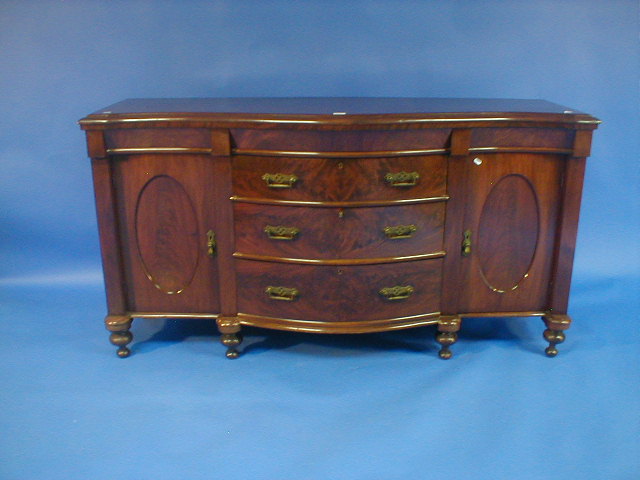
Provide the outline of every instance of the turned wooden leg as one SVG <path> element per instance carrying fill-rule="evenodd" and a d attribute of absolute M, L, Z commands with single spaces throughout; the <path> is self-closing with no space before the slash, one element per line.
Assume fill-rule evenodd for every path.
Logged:
<path fill-rule="evenodd" d="M 241 326 L 236 317 L 219 317 L 217 320 L 218 329 L 222 335 L 220 340 L 223 345 L 227 347 L 226 357 L 233 360 L 239 356 L 239 352 L 236 348 L 242 341 L 242 336 L 240 332 Z"/>
<path fill-rule="evenodd" d="M 445 316 L 441 316 L 438 321 L 438 332 L 436 335 L 436 340 L 441 346 L 439 353 L 439 357 L 443 359 L 448 359 L 452 357 L 452 351 L 448 348 L 457 341 L 457 333 L 460 329 L 461 323 L 461 318 L 455 314 L 451 316 L 447 315 Z"/>
<path fill-rule="evenodd" d="M 132 318 L 127 316 L 110 315 L 105 318 L 105 326 L 111 333 L 109 339 L 112 344 L 118 347 L 117 354 L 119 357 L 124 358 L 129 356 L 131 352 L 127 346 L 132 341 L 133 336 L 129 330 L 132 323 Z"/>
<path fill-rule="evenodd" d="M 571 322 L 571 318 L 566 315 L 554 314 L 544 315 L 543 320 L 547 328 L 543 334 L 544 338 L 549 342 L 549 346 L 545 350 L 546 355 L 550 357 L 555 357 L 558 353 L 556 345 L 564 342 L 565 338 L 564 330 L 567 330 L 570 326 Z"/>

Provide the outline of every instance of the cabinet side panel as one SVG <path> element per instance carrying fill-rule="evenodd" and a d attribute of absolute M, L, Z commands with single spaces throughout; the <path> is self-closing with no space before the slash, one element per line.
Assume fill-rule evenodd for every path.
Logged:
<path fill-rule="evenodd" d="M 125 313 L 127 306 L 125 283 L 122 261 L 117 212 L 112 180 L 112 167 L 108 158 L 92 158 L 92 165 L 97 216 L 98 222 L 103 269 L 108 309 L 109 315 L 116 315 Z"/>
<path fill-rule="evenodd" d="M 556 313 L 566 314 L 567 311 L 577 233 L 583 182 L 586 162 L 585 158 L 570 157 L 565 164 L 560 218 L 558 224 L 558 235 L 555 256 L 552 288 L 550 298 L 550 309 Z"/>

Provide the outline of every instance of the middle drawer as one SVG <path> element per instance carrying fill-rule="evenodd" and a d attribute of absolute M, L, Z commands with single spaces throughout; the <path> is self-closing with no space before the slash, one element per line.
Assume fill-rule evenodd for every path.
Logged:
<path fill-rule="evenodd" d="M 440 253 L 443 247 L 444 201 L 393 207 L 370 207 L 344 208 L 275 206 L 245 203 L 234 203 L 236 251 L 239 255 L 264 256 L 305 259 L 310 260 L 388 258 Z"/>

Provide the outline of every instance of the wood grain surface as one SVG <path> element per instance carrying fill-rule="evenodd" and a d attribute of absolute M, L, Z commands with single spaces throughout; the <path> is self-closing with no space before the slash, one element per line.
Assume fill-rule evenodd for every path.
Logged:
<path fill-rule="evenodd" d="M 446 192 L 446 156 L 441 155 L 424 157 L 403 157 L 384 159 L 334 159 L 236 156 L 233 162 L 233 192 L 235 196 L 255 198 L 308 201 L 384 201 L 443 196 Z M 269 188 L 262 177 L 267 173 L 278 173 L 294 175 L 298 178 L 292 188 L 286 189 Z M 384 179 L 388 173 L 417 172 L 419 176 L 415 186 L 393 187 Z"/>
<path fill-rule="evenodd" d="M 207 230 L 214 228 L 215 204 L 211 189 L 202 178 L 213 178 L 213 164 L 208 156 L 183 155 L 138 155 L 129 157 L 120 157 L 114 164 L 114 180 L 121 222 L 119 234 L 122 242 L 130 311 L 160 311 L 202 313 L 219 313 L 219 291 L 217 281 L 217 259 L 207 256 Z"/>
<path fill-rule="evenodd" d="M 442 259 L 368 266 L 314 266 L 281 264 L 237 259 L 238 285 L 238 308 L 241 313 L 283 318 L 331 321 L 372 320 L 423 314 L 439 311 L 440 286 L 442 265 Z M 294 301 L 273 300 L 264 292 L 267 286 L 279 286 L 298 289 L 299 294 Z M 412 286 L 415 292 L 405 300 L 390 301 L 379 294 L 380 289 L 395 286 Z"/>
<path fill-rule="evenodd" d="M 80 120 L 92 161 L 109 315 L 122 357 L 132 337 L 128 329 L 134 316 L 217 318 L 225 345 L 238 346 L 240 324 L 313 332 L 354 333 L 439 323 L 441 356 L 448 358 L 463 316 L 543 316 L 547 325 L 548 355 L 565 337 L 559 333 L 571 324 L 567 309 L 585 163 L 598 120 L 587 114 L 544 101 L 480 99 L 335 98 L 239 99 L 132 99 L 110 106 Z M 269 175 L 279 175 L 290 188 L 275 188 Z M 399 174 L 410 181 L 399 187 L 388 179 Z M 289 232 L 290 240 L 266 232 Z"/>
<path fill-rule="evenodd" d="M 293 258 L 328 259 L 342 259 L 407 256 L 439 252 L 443 249 L 444 202 L 432 203 L 394 207 L 352 208 L 315 208 L 270 206 L 238 203 L 234 205 L 236 252 Z M 272 239 L 265 231 L 265 226 L 280 226 L 299 229 L 299 233 L 291 240 Z M 413 226 L 417 229 L 410 237 L 391 239 L 385 233 L 385 227 Z"/>

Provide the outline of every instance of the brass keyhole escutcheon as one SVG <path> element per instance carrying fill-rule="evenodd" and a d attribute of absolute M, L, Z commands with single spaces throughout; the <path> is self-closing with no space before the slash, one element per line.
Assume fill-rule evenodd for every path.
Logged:
<path fill-rule="evenodd" d="M 216 238 L 215 234 L 213 230 L 209 230 L 206 235 L 207 235 L 207 253 L 210 257 L 214 257 L 216 255 L 217 245 Z"/>
<path fill-rule="evenodd" d="M 341 207 L 338 211 L 338 218 L 344 218 L 344 209 L 342 208 Z"/>
<path fill-rule="evenodd" d="M 466 257 L 470 255 L 471 253 L 471 231 L 469 230 L 465 230 L 463 234 L 463 239 L 461 251 L 462 256 Z"/>
<path fill-rule="evenodd" d="M 337 165 L 337 168 L 341 170 L 344 168 L 344 164 L 343 162 L 339 162 Z"/>

